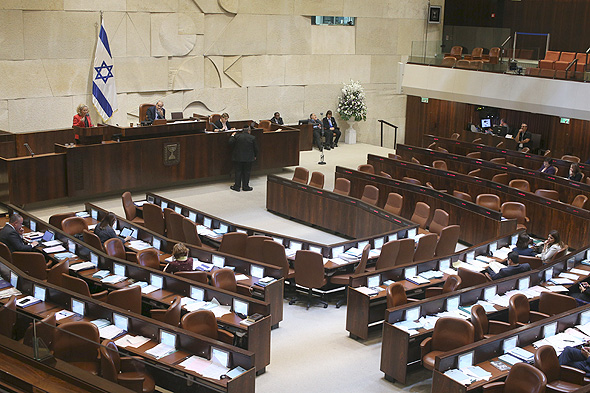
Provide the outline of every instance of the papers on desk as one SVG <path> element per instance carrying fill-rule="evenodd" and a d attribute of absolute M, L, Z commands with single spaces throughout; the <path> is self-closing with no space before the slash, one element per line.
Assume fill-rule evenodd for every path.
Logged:
<path fill-rule="evenodd" d="M 233 379 L 234 378 L 238 377 L 238 376 L 247 371 L 247 370 L 241 367 L 242 366 L 238 366 L 226 373 L 226 376 Z"/>
<path fill-rule="evenodd" d="M 17 296 L 22 294 L 19 290 L 13 287 L 5 289 L 1 291 L 0 292 L 0 299 L 10 298 L 12 296 Z"/>
<path fill-rule="evenodd" d="M 120 335 L 125 333 L 125 331 L 124 330 L 119 328 L 113 324 L 109 325 L 101 328 L 99 328 L 99 333 L 101 338 L 107 339 L 111 340 Z"/>
<path fill-rule="evenodd" d="M 213 312 L 217 319 L 224 315 L 231 313 L 231 307 L 222 305 L 219 302 L 215 297 L 210 302 L 204 301 L 198 301 L 188 298 L 190 299 L 185 300 L 186 305 L 183 307 L 189 312 L 200 310 L 209 310 Z"/>
<path fill-rule="evenodd" d="M 247 280 L 250 278 L 246 275 L 242 274 L 239 274 L 235 275 L 236 282 L 237 281 Z"/>
<path fill-rule="evenodd" d="M 548 337 L 542 339 L 532 343 L 535 348 L 538 348 L 544 345 L 549 345 L 553 347 L 558 355 L 568 346 L 576 346 L 584 344 L 585 340 L 571 335 L 565 332 L 564 332 Z"/>
<path fill-rule="evenodd" d="M 498 262 L 494 261 L 493 261 L 488 264 L 488 266 L 491 268 L 494 273 L 498 273 L 501 269 L 505 268 L 506 266 Z"/>
<path fill-rule="evenodd" d="M 141 346 L 150 341 L 150 339 L 142 336 L 136 336 L 126 335 L 116 341 L 115 342 L 116 345 L 120 347 L 128 347 L 137 348 Z"/>
<path fill-rule="evenodd" d="M 61 261 L 71 258 L 75 258 L 77 257 L 76 254 L 74 254 L 70 252 L 62 252 L 64 253 L 59 253 L 54 255 L 53 257 Z"/>
<path fill-rule="evenodd" d="M 551 279 L 548 281 L 557 285 L 567 285 L 572 284 L 575 282 L 570 279 L 566 278 L 555 277 Z"/>
<path fill-rule="evenodd" d="M 95 227 L 96 229 L 97 224 L 90 224 L 92 225 L 88 225 L 88 230 L 90 231 L 94 231 Z"/>
<path fill-rule="evenodd" d="M 573 268 L 569 271 L 572 273 L 583 276 L 587 276 L 590 275 L 590 272 L 585 270 L 574 268 Z"/>
<path fill-rule="evenodd" d="M 530 288 L 529 289 L 529 290 L 537 292 L 538 293 L 537 297 L 538 296 L 543 292 L 548 291 L 548 289 L 544 287 L 537 285 Z"/>
<path fill-rule="evenodd" d="M 483 300 L 479 300 L 476 304 L 481 305 L 484 309 L 486 313 L 489 313 L 497 311 L 493 304 Z"/>
<path fill-rule="evenodd" d="M 379 257 L 381 253 L 381 249 L 373 249 L 369 251 L 369 253 L 368 257 L 371 258 L 375 258 Z"/>
<path fill-rule="evenodd" d="M 32 242 L 33 241 L 38 240 L 43 237 L 44 233 L 40 232 L 32 231 L 34 232 L 30 232 L 23 234 L 23 238 L 28 241 Z"/>
<path fill-rule="evenodd" d="M 96 266 L 92 263 L 90 261 L 87 261 L 83 262 L 77 263 L 73 265 L 70 265 L 69 269 L 76 272 L 84 270 L 96 268 Z"/>
<path fill-rule="evenodd" d="M 377 295 L 380 291 L 373 287 L 370 288 L 365 286 L 355 287 L 354 289 L 370 297 L 373 296 Z"/>
<path fill-rule="evenodd" d="M 210 366 L 212 362 L 204 358 L 194 355 L 193 355 L 177 365 L 184 368 L 187 370 L 195 372 L 201 374 L 206 368 Z"/>
<path fill-rule="evenodd" d="M 290 249 L 285 249 L 286 257 L 289 259 L 294 259 L 296 254 L 297 249 L 292 249 L 288 248 Z"/>
<path fill-rule="evenodd" d="M 67 250 L 61 245 L 57 245 L 59 246 L 48 247 L 42 250 L 46 253 L 49 254 L 62 252 Z"/>
<path fill-rule="evenodd" d="M 574 328 L 570 328 L 566 329 L 564 333 L 565 333 L 571 336 L 586 342 L 590 340 L 590 336 L 584 333 L 578 329 L 578 328 L 582 326 L 583 325 L 580 325 Z"/>
<path fill-rule="evenodd" d="M 43 301 L 32 296 L 27 296 L 20 299 L 16 300 L 16 306 L 23 308 L 25 308 L 38 303 L 42 302 Z"/>
<path fill-rule="evenodd" d="M 148 243 L 145 242 L 141 240 L 131 240 L 129 243 L 129 247 L 135 250 L 139 251 L 151 248 L 153 247 Z"/>
<path fill-rule="evenodd" d="M 513 366 L 514 364 L 522 362 L 523 361 L 518 358 L 509 354 L 502 354 L 504 355 L 499 356 L 499 360 L 500 360 L 510 366 Z"/>
<path fill-rule="evenodd" d="M 448 268 L 444 270 L 443 269 L 443 273 L 449 275 L 455 275 L 457 274 L 457 270 L 453 268 Z"/>
<path fill-rule="evenodd" d="M 531 353 L 531 352 L 519 347 L 516 347 L 511 350 L 507 353 L 525 362 L 529 362 L 533 360 L 534 357 L 534 353 Z"/>
<path fill-rule="evenodd" d="M 141 207 L 146 203 L 148 202 L 146 200 L 142 200 L 140 201 L 134 201 L 134 204 L 139 207 Z"/>
<path fill-rule="evenodd" d="M 52 241 L 42 242 L 42 245 L 46 247 L 50 247 L 59 245 L 63 244 L 58 240 L 50 240 Z"/>
<path fill-rule="evenodd" d="M 324 258 L 324 265 L 329 261 L 337 265 L 342 265 L 347 264 L 350 262 L 338 257 L 334 258 L 332 258 L 330 259 Z"/>
<path fill-rule="evenodd" d="M 561 278 L 569 279 L 570 280 L 574 280 L 574 281 L 579 279 L 578 275 L 571 273 L 561 272 L 558 277 Z"/>
<path fill-rule="evenodd" d="M 101 282 L 111 284 L 115 284 L 123 281 L 127 279 L 128 278 L 124 276 L 120 276 L 118 275 L 114 274 L 102 279 Z"/>
<path fill-rule="evenodd" d="M 210 263 L 202 262 L 201 262 L 197 260 L 195 265 L 195 262 L 193 262 L 193 269 L 195 270 L 199 270 L 207 272 L 209 272 L 213 269 L 214 265 Z"/>
<path fill-rule="evenodd" d="M 140 286 L 142 294 L 148 294 L 155 291 L 159 289 L 159 288 L 149 284 L 146 282 L 140 281 L 129 285 L 129 287 Z"/>
<path fill-rule="evenodd" d="M 509 296 L 496 295 L 487 301 L 491 302 L 490 303 L 497 305 L 501 307 L 508 307 L 510 298 Z"/>
<path fill-rule="evenodd" d="M 145 353 L 157 359 L 159 359 L 169 355 L 175 352 L 177 348 L 161 343 L 146 351 Z"/>
<path fill-rule="evenodd" d="M 586 335 L 590 336 L 590 324 L 586 324 L 584 325 L 580 325 L 576 326 L 576 328 Z"/>
<path fill-rule="evenodd" d="M 475 259 L 484 263 L 488 263 L 487 264 L 494 262 L 498 262 L 495 259 L 487 256 L 482 255 L 478 255 L 480 256 L 475 257 Z"/>
<path fill-rule="evenodd" d="M 477 381 L 482 380 L 488 381 L 492 376 L 493 375 L 489 372 L 478 366 L 470 366 L 472 367 L 467 367 L 460 370 L 461 371 L 465 374 L 476 379 Z"/>
<path fill-rule="evenodd" d="M 90 217 L 90 214 L 89 213 L 85 211 L 83 211 L 79 212 L 75 213 L 75 214 L 77 217 L 86 218 Z"/>
<path fill-rule="evenodd" d="M 510 246 L 506 247 L 503 247 L 493 252 L 492 255 L 496 258 L 503 259 L 507 259 L 509 253 L 512 249 L 515 246 Z"/>
<path fill-rule="evenodd" d="M 555 285 L 551 286 L 548 286 L 545 288 L 552 292 L 568 292 L 568 289 L 565 287 L 561 285 Z"/>
<path fill-rule="evenodd" d="M 218 233 L 203 225 L 197 225 L 197 231 L 198 235 L 204 236 L 210 238 L 214 240 L 218 240 L 222 238 L 223 235 Z"/>
<path fill-rule="evenodd" d="M 394 326 L 405 331 L 411 336 L 415 335 L 419 333 L 416 329 L 421 328 L 422 328 L 422 326 L 419 322 L 409 321 L 400 321 L 402 322 L 395 323 Z"/>
<path fill-rule="evenodd" d="M 102 279 L 110 275 L 111 274 L 109 270 L 100 270 L 96 272 L 91 276 L 94 278 Z"/>
<path fill-rule="evenodd" d="M 431 281 L 429 280 L 419 276 L 410 276 L 412 277 L 407 277 L 406 280 L 416 285 L 420 285 L 429 283 Z"/>
<path fill-rule="evenodd" d="M 430 271 L 426 271 L 419 274 L 419 276 L 427 280 L 438 279 L 439 279 L 443 278 L 444 274 L 442 271 L 434 270 L 428 270 Z"/>
<path fill-rule="evenodd" d="M 471 315 L 463 310 L 459 309 L 455 309 L 450 311 L 446 311 L 436 314 L 437 317 L 452 317 L 464 319 L 470 319 Z"/>
<path fill-rule="evenodd" d="M 74 312 L 67 310 L 64 309 L 55 313 L 56 320 L 61 320 L 70 317 L 74 315 Z"/>
<path fill-rule="evenodd" d="M 0 280 L 0 289 L 2 289 L 7 288 L 11 286 L 11 283 L 8 281 L 1 279 Z"/>
<path fill-rule="evenodd" d="M 508 371 L 510 368 L 511 367 L 501 361 L 492 361 L 489 363 L 500 371 Z"/>
<path fill-rule="evenodd" d="M 451 369 L 444 372 L 444 375 L 456 381 L 461 384 L 466 386 L 470 384 L 476 380 L 474 377 L 468 375 L 457 369 Z"/>

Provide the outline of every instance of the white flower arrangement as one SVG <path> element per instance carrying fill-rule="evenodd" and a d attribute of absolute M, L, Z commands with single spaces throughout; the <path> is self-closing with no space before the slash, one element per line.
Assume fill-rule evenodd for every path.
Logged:
<path fill-rule="evenodd" d="M 356 121 L 366 121 L 367 111 L 365 100 L 366 97 L 360 82 L 351 80 L 348 84 L 345 83 L 342 89 L 342 94 L 339 98 L 339 101 L 337 111 L 342 119 L 346 121 L 353 119 Z"/>

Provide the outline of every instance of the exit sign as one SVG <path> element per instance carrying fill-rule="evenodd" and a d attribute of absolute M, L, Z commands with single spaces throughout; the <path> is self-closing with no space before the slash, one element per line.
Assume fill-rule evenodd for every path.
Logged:
<path fill-rule="evenodd" d="M 421 97 L 421 102 L 424 103 L 428 103 L 429 101 L 430 100 L 426 97 Z"/>
<path fill-rule="evenodd" d="M 563 124 L 570 124 L 570 119 L 568 118 L 560 118 L 560 123 Z"/>

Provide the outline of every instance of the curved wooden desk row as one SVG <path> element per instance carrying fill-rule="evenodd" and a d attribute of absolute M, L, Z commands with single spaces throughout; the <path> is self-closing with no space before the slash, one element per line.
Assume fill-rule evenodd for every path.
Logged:
<path fill-rule="evenodd" d="M 525 205 L 526 213 L 530 220 L 527 224 L 527 232 L 535 234 L 539 237 L 544 237 L 550 230 L 555 229 L 559 231 L 562 238 L 573 248 L 579 248 L 587 243 L 587 239 L 590 234 L 590 211 L 585 210 L 531 193 L 522 191 L 499 183 L 454 172 L 441 170 L 422 165 L 379 157 L 369 161 L 380 170 L 390 173 L 394 177 L 401 175 L 415 178 L 423 182 L 430 181 L 437 187 L 444 188 L 450 191 L 455 189 L 468 193 L 474 197 L 480 194 L 495 194 L 499 196 L 502 202 L 510 201 L 519 202 Z M 473 230 L 480 230 L 476 226 Z"/>
<path fill-rule="evenodd" d="M 404 197 L 402 215 L 406 217 L 411 216 L 417 202 L 426 202 L 431 208 L 431 216 L 435 209 L 442 209 L 449 213 L 449 225 L 461 225 L 461 232 L 460 239 L 469 244 L 476 244 L 513 232 L 516 228 L 516 220 L 502 220 L 499 212 L 493 211 L 424 186 L 412 184 L 346 168 L 336 167 L 336 178 L 345 178 L 351 181 L 351 195 L 360 197 L 366 185 L 373 185 L 380 189 L 378 206 L 384 206 L 389 193 L 396 192 Z"/>
<path fill-rule="evenodd" d="M 482 139 L 482 144 L 490 146 L 496 146 L 498 143 L 503 142 L 506 149 L 517 151 L 518 143 L 512 138 L 507 138 L 490 134 L 489 134 L 464 130 L 458 133 L 460 134 L 459 141 L 471 142 L 478 138 Z"/>
<path fill-rule="evenodd" d="M 408 366 L 413 363 L 420 361 L 420 351 L 419 344 L 423 339 L 432 335 L 432 330 L 420 329 L 418 335 L 411 336 L 407 332 L 392 325 L 405 319 L 409 309 L 418 310 L 419 317 L 437 313 L 446 310 L 446 300 L 459 296 L 459 305 L 470 305 L 486 298 L 486 292 L 495 287 L 496 294 L 503 294 L 508 291 L 519 288 L 521 283 L 533 286 L 543 283 L 546 277 L 555 277 L 572 266 L 590 272 L 590 267 L 579 263 L 586 258 L 588 246 L 574 254 L 570 254 L 538 269 L 471 287 L 389 309 L 385 313 L 385 321 L 383 325 L 383 334 L 381 360 L 381 369 L 388 380 L 395 380 L 405 383 Z M 495 305 L 497 313 L 506 309 Z"/>
<path fill-rule="evenodd" d="M 58 324 L 82 319 L 88 321 L 99 319 L 106 319 L 112 322 L 115 313 L 128 319 L 128 332 L 133 335 L 139 335 L 149 338 L 149 342 L 137 348 L 128 347 L 119 349 L 140 356 L 156 380 L 158 385 L 173 391 L 189 391 L 188 384 L 191 380 L 206 392 L 254 392 L 255 377 L 254 360 L 254 353 L 163 323 L 75 293 L 27 275 L 0 257 L 0 276 L 9 282 L 13 273 L 18 277 L 17 287 L 23 294 L 18 298 L 33 294 L 35 286 L 45 288 L 45 301 L 22 309 L 18 308 L 19 317 L 23 315 L 41 319 L 52 313 L 65 309 L 71 310 L 73 298 L 84 303 L 84 318 L 76 315 L 60 320 Z M 217 348 L 229 353 L 231 367 L 241 366 L 249 371 L 231 380 L 224 379 L 216 380 L 206 378 L 194 372 L 189 371 L 178 365 L 186 358 L 194 354 L 205 357 L 209 357 L 213 348 Z M 155 359 L 144 352 L 158 344 L 161 330 L 175 335 L 178 351 L 161 359 Z M 25 346 L 21 344 L 24 352 L 28 352 Z M 2 299 L 3 303 L 9 299 Z"/>
<path fill-rule="evenodd" d="M 235 298 L 247 303 L 249 314 L 258 313 L 266 317 L 248 326 L 240 324 L 241 318 L 232 312 L 218 319 L 218 322 L 229 330 L 242 332 L 244 336 L 244 344 L 247 349 L 257 354 L 256 359 L 256 365 L 257 373 L 262 373 L 270 362 L 270 341 L 271 311 L 270 304 L 261 300 L 231 292 L 157 270 L 142 266 L 138 264 L 109 256 L 98 250 L 90 248 L 87 244 L 73 237 L 27 213 L 8 204 L 9 213 L 17 212 L 23 216 L 24 222 L 27 227 L 35 220 L 37 231 L 50 230 L 55 233 L 57 239 L 63 242 L 67 249 L 71 243 L 75 245 L 75 252 L 80 261 L 87 261 L 89 248 L 91 253 L 96 256 L 97 268 L 81 271 L 76 275 L 89 283 L 110 290 L 122 289 L 130 284 L 129 279 L 117 284 L 106 284 L 91 276 L 99 270 L 107 270 L 114 272 L 115 263 L 124 267 L 126 277 L 135 281 L 144 281 L 150 283 L 154 279 L 161 278 L 163 288 L 149 294 L 142 294 L 142 301 L 153 308 L 168 308 L 175 296 L 188 297 L 191 293 L 191 288 L 201 288 L 204 292 L 204 300 L 210 300 L 215 297 L 221 304 L 232 305 Z M 280 287 L 282 292 L 282 282 L 278 282 Z M 53 259 L 56 258 L 52 255 L 48 255 Z"/>
<path fill-rule="evenodd" d="M 582 320 L 588 318 L 590 311 L 590 305 L 586 305 L 527 325 L 492 337 L 445 353 L 439 356 L 433 373 L 432 388 L 432 393 L 442 393 L 451 392 L 464 393 L 480 389 L 484 385 L 502 379 L 507 375 L 508 371 L 500 371 L 489 363 L 497 359 L 497 357 L 503 354 L 503 345 L 505 340 L 516 338 L 518 346 L 534 352 L 532 344 L 543 337 L 545 327 L 552 330 L 557 334 L 577 325 L 582 324 Z M 477 381 L 467 386 L 463 385 L 444 375 L 445 370 L 456 368 L 459 357 L 473 351 L 473 365 L 479 366 L 492 373 L 492 377 L 487 381 Z M 578 391 L 589 392 L 588 385 Z"/>
<path fill-rule="evenodd" d="M 407 231 L 418 227 L 415 223 L 387 212 L 372 205 L 363 202 L 358 199 L 341 195 L 330 191 L 299 183 L 273 175 L 267 175 L 267 197 L 266 206 L 269 211 L 309 225 L 314 225 L 328 231 L 351 238 L 376 237 L 397 233 L 399 238 L 404 238 Z"/>
<path fill-rule="evenodd" d="M 559 176 L 549 175 L 538 171 L 505 164 L 497 164 L 487 160 L 470 158 L 462 155 L 441 152 L 419 147 L 404 145 L 397 145 L 397 151 L 405 160 L 411 161 L 412 156 L 419 160 L 421 164 L 427 165 L 431 165 L 434 160 L 444 160 L 449 170 L 461 173 L 467 173 L 473 170 L 480 169 L 476 177 L 491 179 L 495 174 L 508 173 L 508 180 L 517 179 L 524 179 L 528 181 L 532 191 L 539 189 L 551 189 L 559 192 L 560 199 L 566 203 L 570 203 L 577 195 L 582 194 L 590 198 L 590 185 L 582 182 L 569 181 L 566 177 Z"/>
<path fill-rule="evenodd" d="M 418 298 L 423 297 L 426 289 L 432 286 L 441 286 L 449 275 L 445 274 L 441 279 L 433 279 L 427 284 L 417 285 L 405 280 L 407 270 L 410 277 L 431 270 L 444 270 L 453 263 L 460 260 L 465 261 L 468 255 L 487 255 L 493 244 L 498 249 L 511 244 L 515 244 L 519 231 L 465 249 L 451 255 L 426 261 L 402 265 L 387 269 L 382 269 L 351 276 L 350 281 L 347 301 L 346 328 L 352 338 L 366 340 L 369 334 L 369 329 L 382 324 L 387 307 L 386 294 L 384 290 L 374 296 L 369 296 L 361 291 L 354 289 L 363 286 L 368 286 L 369 279 L 373 280 L 376 276 L 382 288 L 387 288 L 383 283 L 389 280 L 401 282 L 405 289 L 407 297 Z"/>
<path fill-rule="evenodd" d="M 448 138 L 444 138 L 432 135 L 424 135 L 423 139 L 427 147 L 430 143 L 435 142 L 446 149 L 450 152 L 456 154 L 465 155 L 470 152 L 481 151 L 483 159 L 487 159 L 499 157 L 504 157 L 510 162 L 521 167 L 536 170 L 541 167 L 546 157 L 529 153 L 524 153 L 513 150 L 504 149 L 473 143 L 454 140 Z M 572 162 L 556 158 L 552 158 L 554 166 L 558 167 L 561 174 L 568 173 L 570 167 Z M 580 162 L 579 167 L 586 175 L 590 174 L 589 166 Z"/>
<path fill-rule="evenodd" d="M 212 251 L 187 244 L 192 257 L 208 263 L 213 263 L 215 259 L 223 259 L 224 265 L 235 267 L 235 272 L 249 276 L 249 280 L 244 283 L 252 289 L 252 297 L 270 303 L 271 325 L 277 328 L 279 323 L 283 318 L 283 275 L 282 268 L 257 261 L 255 261 L 216 251 Z M 120 216 L 116 216 L 119 224 L 119 229 L 126 228 L 138 231 L 138 238 L 152 245 L 155 239 L 160 241 L 160 250 L 170 254 L 177 241 L 166 238 L 144 227 L 131 222 Z M 263 287 L 253 284 L 259 280 L 254 278 L 251 273 L 253 269 L 262 269 L 263 276 L 269 276 L 278 279 L 265 287 Z M 95 210 L 98 220 L 102 219 L 109 211 L 92 204 L 86 202 L 85 209 L 91 216 Z"/>

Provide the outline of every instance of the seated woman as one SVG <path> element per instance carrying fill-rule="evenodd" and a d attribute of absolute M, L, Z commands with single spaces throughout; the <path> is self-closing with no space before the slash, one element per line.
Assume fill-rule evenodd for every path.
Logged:
<path fill-rule="evenodd" d="M 544 262 L 551 260 L 555 254 L 565 247 L 565 244 L 561 241 L 559 233 L 557 230 L 551 230 L 548 235 L 547 240 L 543 243 L 542 248 L 540 248 L 541 253 L 538 255 L 542 260 Z"/>
<path fill-rule="evenodd" d="M 556 168 L 552 165 L 553 161 L 551 158 L 545 158 L 545 159 L 542 166 L 540 167 L 538 171 L 550 175 L 555 175 L 556 171 Z"/>
<path fill-rule="evenodd" d="M 182 243 L 177 243 L 173 248 L 172 254 L 174 260 L 168 264 L 163 271 L 170 273 L 174 273 L 178 271 L 193 271 L 193 258 L 189 256 L 189 249 Z"/>
<path fill-rule="evenodd" d="M 98 236 L 101 242 L 104 243 L 108 240 L 112 238 L 117 238 L 118 236 L 113 228 L 116 218 L 115 213 L 109 212 L 94 229 L 94 233 Z M 127 241 L 132 237 L 129 236 L 124 239 Z"/>
<path fill-rule="evenodd" d="M 227 113 L 223 113 L 220 117 L 221 118 L 213 123 L 213 124 L 215 128 L 215 131 L 222 131 L 235 130 L 235 128 L 231 127 L 229 121 L 228 123 L 229 116 Z"/>
<path fill-rule="evenodd" d="M 582 172 L 581 172 L 577 163 L 573 163 L 570 167 L 568 179 L 574 181 L 578 181 L 578 182 L 582 180 Z"/>
<path fill-rule="evenodd" d="M 517 239 L 516 246 L 514 249 L 519 255 L 524 256 L 535 256 L 536 254 L 533 248 L 529 247 L 532 243 L 531 239 L 525 232 L 519 234 Z"/>

